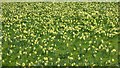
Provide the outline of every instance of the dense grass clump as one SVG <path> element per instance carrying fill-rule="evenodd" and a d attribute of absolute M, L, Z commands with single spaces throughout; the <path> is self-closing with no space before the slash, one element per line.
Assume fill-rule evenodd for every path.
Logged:
<path fill-rule="evenodd" d="M 3 21 L 2 22 L 2 33 L 3 37 L 2 46 L 2 65 L 15 66 L 21 65 L 24 66 L 37 66 L 41 65 L 50 66 L 54 65 L 59 66 L 86 66 L 88 65 L 93 66 L 109 66 L 118 65 L 118 43 L 117 45 L 118 40 L 118 36 L 119 32 L 118 33 L 119 28 L 118 19 L 118 7 L 117 3 L 100 3 L 94 2 L 96 3 L 75 2 L 51 3 L 53 2 L 33 2 L 29 3 L 26 2 L 22 3 L 2 3 L 2 17 Z"/>

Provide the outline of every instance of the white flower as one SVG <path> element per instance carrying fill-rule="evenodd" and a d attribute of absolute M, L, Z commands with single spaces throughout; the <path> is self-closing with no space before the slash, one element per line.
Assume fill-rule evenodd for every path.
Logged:
<path fill-rule="evenodd" d="M 20 65 L 20 63 L 16 62 L 16 65 Z"/>
<path fill-rule="evenodd" d="M 8 52 L 7 55 L 9 56 Z"/>
<path fill-rule="evenodd" d="M 102 60 L 102 58 L 99 59 Z"/>
<path fill-rule="evenodd" d="M 60 66 L 60 64 L 56 65 L 59 66 Z"/>
<path fill-rule="evenodd" d="M 81 46 L 81 44 L 78 45 Z"/>
<path fill-rule="evenodd" d="M 68 42 L 67 44 L 67 48 L 69 46 Z"/>
<path fill-rule="evenodd" d="M 49 47 L 48 50 L 52 50 L 53 48 L 54 47 Z"/>
<path fill-rule="evenodd" d="M 93 64 L 94 67 L 96 64 Z"/>
<path fill-rule="evenodd" d="M 114 49 L 110 52 L 116 52 L 116 49 Z"/>
<path fill-rule="evenodd" d="M 2 57 L 0 55 L 0 60 L 2 60 Z"/>
<path fill-rule="evenodd" d="M 71 56 L 74 54 L 70 53 Z"/>
<path fill-rule="evenodd" d="M 98 50 L 98 48 L 95 49 Z"/>
<path fill-rule="evenodd" d="M 36 50 L 35 52 L 34 50 L 34 54 L 37 54 Z"/>
<path fill-rule="evenodd" d="M 19 58 L 20 58 L 20 56 L 16 56 Z"/>
<path fill-rule="evenodd" d="M 110 60 L 108 60 L 108 63 L 110 63 Z"/>
<path fill-rule="evenodd" d="M 19 54 L 22 55 L 22 51 L 19 51 Z"/>
<path fill-rule="evenodd" d="M 33 37 L 35 37 L 35 35 L 33 34 L 30 35 Z"/>
<path fill-rule="evenodd" d="M 45 57 L 42 59 L 47 60 L 48 60 L 48 57 Z"/>
<path fill-rule="evenodd" d="M 83 49 L 86 50 L 86 48 Z"/>
<path fill-rule="evenodd" d="M 46 54 L 48 54 L 48 50 L 46 50 Z"/>
<path fill-rule="evenodd" d="M 64 66 L 66 66 L 66 63 L 64 63 Z"/>
<path fill-rule="evenodd" d="M 37 59 L 35 62 L 36 63 L 38 63 Z"/>
<path fill-rule="evenodd" d="M 83 40 L 85 40 L 85 36 L 83 36 Z"/>
<path fill-rule="evenodd" d="M 73 49 L 76 50 L 76 48 Z"/>
<path fill-rule="evenodd" d="M 45 63 L 45 66 L 49 65 L 47 64 L 49 63 Z"/>
<path fill-rule="evenodd" d="M 106 49 L 106 52 L 109 52 L 109 49 Z"/>
<path fill-rule="evenodd" d="M 41 50 L 42 48 L 44 47 L 40 45 Z"/>
<path fill-rule="evenodd" d="M 69 57 L 68 55 L 68 59 L 73 60 L 73 57 Z"/>
<path fill-rule="evenodd" d="M 100 49 L 103 47 L 100 45 L 99 48 Z"/>
<path fill-rule="evenodd" d="M 81 55 L 84 57 L 86 55 Z"/>
<path fill-rule="evenodd" d="M 92 46 L 92 48 L 95 48 L 95 46 Z"/>
<path fill-rule="evenodd" d="M 85 58 L 85 62 L 88 62 L 87 58 L 86 60 Z"/>
<path fill-rule="evenodd" d="M 24 33 L 28 33 L 25 29 L 23 32 Z"/>
<path fill-rule="evenodd" d="M 33 62 L 29 62 L 32 64 L 33 64 Z"/>
<path fill-rule="evenodd" d="M 101 40 L 102 43 L 105 43 L 103 42 L 105 41 Z"/>
<path fill-rule="evenodd" d="M 55 47 L 54 50 L 56 51 Z"/>
<path fill-rule="evenodd" d="M 114 59 L 111 60 L 114 61 Z"/>
<path fill-rule="evenodd" d="M 31 63 L 29 63 L 28 66 L 31 66 Z"/>
<path fill-rule="evenodd" d="M 31 53 L 29 53 L 29 56 L 31 56 Z"/>
<path fill-rule="evenodd" d="M 25 23 L 21 23 L 25 26 L 27 25 Z"/>
<path fill-rule="evenodd" d="M 82 58 L 78 57 L 78 61 L 79 60 Z"/>
<path fill-rule="evenodd" d="M 35 44 L 39 43 L 38 42 L 37 38 L 34 43 Z"/>
<path fill-rule="evenodd" d="M 10 53 L 13 53 L 12 49 L 11 51 L 10 49 Z"/>
<path fill-rule="evenodd" d="M 27 52 L 23 52 L 23 54 L 27 54 Z"/>
<path fill-rule="evenodd" d="M 38 61 L 40 58 L 41 57 L 37 57 Z"/>
<path fill-rule="evenodd" d="M 0 41 L 0 46 L 2 44 Z"/>
<path fill-rule="evenodd" d="M 49 59 L 52 60 L 52 58 Z"/>
<path fill-rule="evenodd" d="M 2 60 L 3 63 L 6 61 Z"/>
<path fill-rule="evenodd" d="M 25 63 L 22 63 L 22 66 L 25 66 Z"/>
<path fill-rule="evenodd" d="M 95 57 L 96 57 L 96 54 L 92 55 Z"/>
<path fill-rule="evenodd" d="M 76 63 L 72 63 L 72 66 L 76 65 L 74 64 Z"/>
<path fill-rule="evenodd" d="M 97 53 L 97 51 L 94 52 Z"/>
<path fill-rule="evenodd" d="M 58 58 L 58 62 L 60 62 L 60 58 Z"/>
<path fill-rule="evenodd" d="M 90 49 L 92 48 L 88 48 L 88 52 Z"/>

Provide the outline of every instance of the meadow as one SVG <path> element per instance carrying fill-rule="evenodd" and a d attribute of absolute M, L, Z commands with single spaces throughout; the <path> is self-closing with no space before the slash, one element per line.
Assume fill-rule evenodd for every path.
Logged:
<path fill-rule="evenodd" d="M 98 2 L 90 2 L 92 3 L 84 2 L 64 2 L 60 3 L 46 2 L 20 2 L 22 3 L 13 2 L 9 3 L 5 2 L 7 3 L 2 3 L 2 33 L 3 37 L 2 44 L 2 65 L 5 66 L 118 66 L 118 36 L 119 32 L 118 13 L 118 3 L 114 3 L 106 2 L 108 3 Z"/>

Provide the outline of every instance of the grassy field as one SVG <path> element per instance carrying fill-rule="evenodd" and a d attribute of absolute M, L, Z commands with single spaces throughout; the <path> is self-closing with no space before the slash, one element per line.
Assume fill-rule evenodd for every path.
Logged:
<path fill-rule="evenodd" d="M 118 33 L 119 28 L 118 19 L 118 4 L 116 3 L 101 3 L 95 2 L 91 3 L 81 2 L 65 2 L 61 3 L 43 2 L 33 2 L 29 3 L 26 2 L 22 3 L 2 3 L 2 13 L 3 11 L 2 17 L 3 21 L 2 22 L 2 33 L 3 37 L 2 46 L 2 65 L 5 66 L 38 66 L 42 65 L 49 66 L 89 66 L 87 65 L 94 66 L 114 66 L 118 65 L 118 38 L 119 31 Z"/>

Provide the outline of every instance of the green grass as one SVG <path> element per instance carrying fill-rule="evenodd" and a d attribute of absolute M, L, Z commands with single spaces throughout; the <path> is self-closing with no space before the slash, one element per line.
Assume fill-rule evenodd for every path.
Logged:
<path fill-rule="evenodd" d="M 2 25 L 2 32 L 3 36 L 2 47 L 2 65 L 5 66 L 16 66 L 20 65 L 25 66 L 37 66 L 41 65 L 52 66 L 88 66 L 86 65 L 95 66 L 114 66 L 118 65 L 118 38 L 119 31 L 118 33 L 119 28 L 118 21 L 118 4 L 116 3 L 101 3 L 97 2 L 93 3 L 77 2 L 66 2 L 60 3 L 44 2 L 36 3 L 34 2 L 30 3 L 24 2 L 26 3 L 2 3 L 2 20 L 3 18 Z"/>

